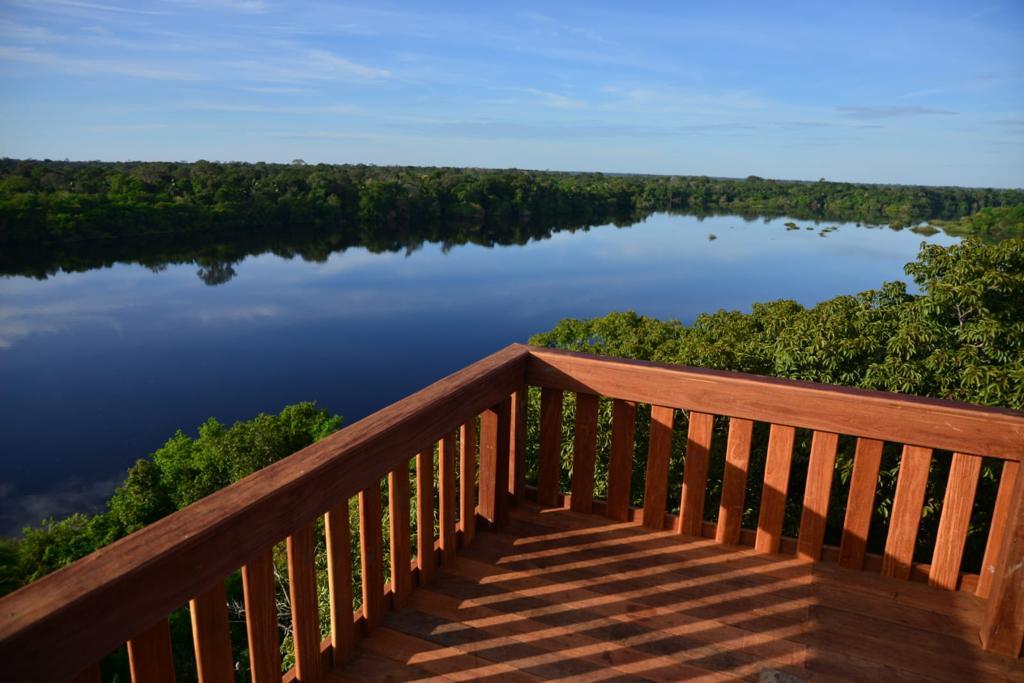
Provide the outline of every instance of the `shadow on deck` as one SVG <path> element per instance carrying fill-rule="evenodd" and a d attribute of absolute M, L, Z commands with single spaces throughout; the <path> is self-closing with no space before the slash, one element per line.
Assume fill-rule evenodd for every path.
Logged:
<path fill-rule="evenodd" d="M 984 603 L 974 595 L 933 590 L 926 585 L 841 569 L 831 564 L 806 562 L 793 556 L 756 554 L 753 550 L 607 520 L 525 502 L 514 508 L 505 532 L 481 532 L 431 584 L 413 591 L 404 606 L 386 616 L 383 626 L 361 641 L 354 658 L 334 673 L 338 680 L 413 680 L 439 677 L 452 680 L 660 680 L 757 678 L 765 671 L 779 671 L 802 680 L 1024 680 L 1016 662 L 982 652 L 976 641 Z"/>
<path fill-rule="evenodd" d="M 234 683 L 245 666 L 253 683 L 337 680 L 670 680 L 697 679 L 964 681 L 1024 680 L 1024 413 L 931 399 L 512 345 L 0 600 L 0 657 L 7 681 L 101 683 L 104 657 L 125 645 L 133 683 L 172 682 L 192 665 L 204 683 Z M 934 537 L 920 536 L 929 486 L 943 492 Z M 187 602 L 191 617 L 192 650 L 167 618 Z M 983 471 L 999 480 L 994 500 L 974 502 Z M 963 562 L 969 535 L 985 545 L 980 564 Z M 244 603 L 245 635 L 231 627 L 229 610 Z"/>

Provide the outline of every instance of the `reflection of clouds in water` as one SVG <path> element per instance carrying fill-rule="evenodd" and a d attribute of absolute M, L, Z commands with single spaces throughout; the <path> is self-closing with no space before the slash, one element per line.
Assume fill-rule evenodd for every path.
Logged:
<path fill-rule="evenodd" d="M 362 248 L 351 248 L 345 251 L 332 253 L 324 263 L 315 264 L 311 271 L 314 275 L 323 276 L 345 273 L 368 266 L 381 264 L 381 263 L 398 261 L 406 258 L 404 253 L 385 252 L 381 253 L 372 253 Z"/>
<path fill-rule="evenodd" d="M 58 330 L 57 326 L 49 322 L 41 321 L 32 322 L 27 320 L 8 320 L 0 319 L 0 349 L 7 349 L 12 348 L 15 342 L 20 339 L 38 333 L 55 332 Z"/>
<path fill-rule="evenodd" d="M 218 322 L 222 321 L 227 322 L 255 320 L 279 317 L 284 312 L 281 307 L 270 305 L 256 305 L 219 309 L 205 309 L 193 312 L 190 316 L 204 323 Z"/>
<path fill-rule="evenodd" d="M 826 241 L 811 232 L 785 230 L 786 218 L 746 221 L 734 216 L 695 217 L 655 215 L 629 229 L 606 225 L 585 230 L 556 232 L 551 239 L 532 241 L 527 248 L 488 248 L 468 243 L 446 252 L 440 244 L 426 244 L 411 257 L 402 252 L 373 253 L 361 246 L 333 253 L 321 264 L 267 254 L 246 258 L 238 266 L 238 279 L 211 292 L 193 277 L 195 264 L 170 267 L 158 275 L 140 266 L 121 266 L 39 282 L 20 278 L 0 282 L 0 295 L 8 291 L 20 306 L 0 310 L 0 349 L 16 347 L 34 333 L 69 333 L 86 326 L 111 329 L 119 336 L 157 331 L 163 334 L 179 325 L 277 324 L 288 322 L 402 315 L 430 310 L 440 313 L 459 307 L 495 307 L 518 311 L 526 300 L 533 314 L 549 309 L 570 314 L 602 312 L 590 304 L 576 311 L 571 305 L 607 299 L 606 308 L 638 307 L 626 294 L 650 291 L 656 287 L 691 287 L 695 293 L 694 309 L 747 306 L 752 299 L 792 296 L 803 287 L 791 276 L 791 286 L 740 301 L 712 295 L 706 286 L 725 279 L 724 289 L 734 289 L 745 281 L 750 286 L 767 275 L 783 278 L 779 270 L 802 269 L 823 258 L 846 270 L 863 268 L 863 261 L 896 263 L 896 277 L 903 262 L 912 259 L 922 235 L 869 230 L 845 224 Z M 956 239 L 937 235 L 926 241 L 952 244 Z M 882 280 L 865 279 L 864 286 L 877 286 Z M 64 286 L 71 281 L 79 286 L 69 292 Z M 709 243 L 707 233 L 713 232 L 720 238 Z"/>
<path fill-rule="evenodd" d="M 112 330 L 120 336 L 124 334 L 124 328 L 112 312 L 121 310 L 123 305 L 119 303 L 105 303 L 93 302 L 73 303 L 64 302 L 39 306 L 8 306 L 0 309 L 0 349 L 11 348 L 15 343 L 33 335 L 57 333 L 91 323 L 101 325 Z"/>
<path fill-rule="evenodd" d="M 0 308 L 0 349 L 10 349 L 17 342 L 37 334 L 56 333 L 79 327 L 84 324 L 96 324 L 114 331 L 119 337 L 123 337 L 124 330 L 123 323 L 113 315 L 123 311 L 129 304 L 123 301 L 100 301 L 90 298 L 84 301 L 72 303 L 66 302 L 35 306 L 31 305 Z"/>
<path fill-rule="evenodd" d="M 103 509 L 103 504 L 123 478 L 118 478 L 91 482 L 76 478 L 64 480 L 48 491 L 39 493 L 19 494 L 16 486 L 9 482 L 0 482 L 0 535 L 7 536 L 19 535 L 24 526 L 37 524 L 44 519 L 51 517 L 59 519 L 76 512 L 95 512 Z"/>

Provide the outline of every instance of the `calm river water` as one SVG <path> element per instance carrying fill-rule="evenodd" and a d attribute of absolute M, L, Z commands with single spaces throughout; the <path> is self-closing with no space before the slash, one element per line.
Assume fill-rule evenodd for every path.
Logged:
<path fill-rule="evenodd" d="M 44 280 L 18 276 L 0 278 L 0 535 L 47 516 L 98 509 L 131 464 L 155 450 L 179 427 L 191 432 L 210 415 L 228 423 L 310 398 L 351 422 L 503 346 L 550 328 L 563 317 L 590 317 L 628 308 L 652 316 L 692 321 L 698 313 L 722 308 L 748 311 L 753 302 L 785 297 L 810 305 L 836 295 L 877 287 L 885 280 L 904 279 L 903 265 L 914 258 L 922 241 L 951 244 L 954 237 L 797 220 L 800 230 L 786 230 L 787 219 L 749 221 L 729 215 L 709 218 L 657 215 L 629 228 L 602 226 L 508 247 L 426 245 L 411 253 L 371 253 L 358 247 L 332 254 L 323 264 L 262 254 L 233 265 L 234 277 L 213 287 L 198 276 L 195 263 L 152 270 L 136 265 L 116 265 L 81 273 L 61 273 Z M 832 224 L 840 229 L 820 235 L 819 230 Z"/>

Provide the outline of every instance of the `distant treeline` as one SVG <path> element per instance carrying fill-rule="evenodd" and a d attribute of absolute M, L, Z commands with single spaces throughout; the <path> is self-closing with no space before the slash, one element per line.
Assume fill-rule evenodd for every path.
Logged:
<path fill-rule="evenodd" d="M 402 243 L 402 230 L 444 225 L 444 233 L 500 226 L 550 227 L 563 224 L 586 225 L 632 222 L 654 211 L 675 211 L 700 214 L 722 212 L 830 220 L 906 224 L 929 220 L 955 220 L 988 207 L 1024 205 L 1024 191 L 767 180 L 755 177 L 740 180 L 703 177 L 619 175 L 446 168 L 247 163 L 97 162 L 43 161 L 0 159 L 0 244 L 50 244 L 88 239 L 207 234 L 218 231 L 333 229 L 351 225 L 381 243 Z"/>

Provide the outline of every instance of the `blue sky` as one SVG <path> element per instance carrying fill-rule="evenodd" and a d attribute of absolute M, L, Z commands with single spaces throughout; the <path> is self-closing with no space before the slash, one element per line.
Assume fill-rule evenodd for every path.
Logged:
<path fill-rule="evenodd" d="M 1012 187 L 1024 187 L 1024 6 L 1023 2 L 789 2 L 303 3 L 272 0 L 185 0 L 154 2 L 111 0 L 4 0 L 0 6 L 0 156 L 43 158 L 284 161 L 471 166 L 746 176 Z"/>

